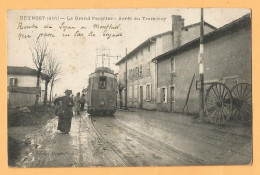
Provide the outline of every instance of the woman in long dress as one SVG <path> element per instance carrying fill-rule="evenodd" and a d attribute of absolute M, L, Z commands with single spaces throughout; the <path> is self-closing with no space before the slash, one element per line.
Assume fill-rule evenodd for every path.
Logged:
<path fill-rule="evenodd" d="M 74 105 L 73 99 L 70 96 L 71 93 L 72 95 L 72 91 L 70 90 L 66 90 L 65 92 L 65 96 L 61 97 L 55 99 L 54 104 L 54 105 L 58 105 L 56 104 L 61 103 L 61 105 L 59 109 L 57 111 L 57 115 L 59 116 L 58 123 L 58 130 L 59 130 L 64 133 L 69 133 L 71 128 L 71 122 L 73 115 L 72 108 Z"/>

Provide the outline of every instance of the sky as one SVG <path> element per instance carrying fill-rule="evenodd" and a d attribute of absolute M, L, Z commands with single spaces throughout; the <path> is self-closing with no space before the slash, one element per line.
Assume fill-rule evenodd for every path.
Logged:
<path fill-rule="evenodd" d="M 101 66 L 101 56 L 96 56 L 104 53 L 110 55 L 110 68 L 118 72 L 118 68 L 114 64 L 126 55 L 126 49 L 129 52 L 151 36 L 171 30 L 171 15 L 180 15 L 185 19 L 184 26 L 200 22 L 200 8 L 159 8 L 157 9 L 84 9 L 62 10 L 9 10 L 7 14 L 7 66 L 25 66 L 35 68 L 30 49 L 32 45 L 32 40 L 46 36 L 49 48 L 61 63 L 63 68 L 60 81 L 54 86 L 54 94 L 62 95 L 65 89 L 71 89 L 75 95 L 88 85 L 88 75 L 94 71 L 98 60 L 98 66 Z M 249 9 L 210 8 L 209 8 L 204 8 L 204 20 L 210 24 L 218 28 L 239 18 L 246 14 L 250 13 Z M 107 59 L 103 64 L 108 65 Z"/>

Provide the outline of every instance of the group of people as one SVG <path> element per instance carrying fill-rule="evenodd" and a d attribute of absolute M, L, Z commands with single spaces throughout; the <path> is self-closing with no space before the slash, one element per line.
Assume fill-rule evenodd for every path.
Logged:
<path fill-rule="evenodd" d="M 73 96 L 72 94 L 72 98 L 73 100 L 75 105 L 74 108 L 74 113 L 75 117 L 76 115 L 80 115 L 80 111 L 84 111 L 85 101 L 86 103 L 85 94 L 82 94 L 80 97 L 80 92 L 79 92 L 75 95 L 77 96 Z"/>
<path fill-rule="evenodd" d="M 85 94 L 82 94 L 80 97 L 80 92 L 77 93 L 76 96 L 73 96 L 71 90 L 67 90 L 63 93 L 65 93 L 65 96 L 59 97 L 54 100 L 54 105 L 57 106 L 55 113 L 57 114 L 59 118 L 58 121 L 58 130 L 62 131 L 61 132 L 66 134 L 70 132 L 71 125 L 71 121 L 73 116 L 80 115 L 80 111 L 84 111 L 85 101 L 86 103 Z"/>

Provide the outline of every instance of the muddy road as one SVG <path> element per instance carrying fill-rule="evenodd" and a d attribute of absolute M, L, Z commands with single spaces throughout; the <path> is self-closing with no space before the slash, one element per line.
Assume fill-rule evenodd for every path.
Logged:
<path fill-rule="evenodd" d="M 27 134 L 28 144 L 22 151 L 20 156 L 16 162 L 16 166 L 21 167 L 75 167 L 98 166 L 166 166 L 189 165 L 211 165 L 215 164 L 219 165 L 234 164 L 248 164 L 251 162 L 252 148 L 251 144 L 252 140 L 249 127 L 231 129 L 226 127 L 220 128 L 213 125 L 203 124 L 194 124 L 190 118 L 184 118 L 177 115 L 174 117 L 165 115 L 163 118 L 157 113 L 149 111 L 137 111 L 129 113 L 118 111 L 115 116 L 90 116 L 85 112 L 79 116 L 73 117 L 71 131 L 69 134 L 63 134 L 57 131 L 57 117 L 48 121 L 44 127 L 40 128 L 35 132 Z"/>

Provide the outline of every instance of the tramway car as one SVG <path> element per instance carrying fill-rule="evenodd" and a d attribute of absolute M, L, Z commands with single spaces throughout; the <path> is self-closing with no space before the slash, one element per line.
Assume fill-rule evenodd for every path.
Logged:
<path fill-rule="evenodd" d="M 89 77 L 87 96 L 87 112 L 91 115 L 104 114 L 108 115 L 112 115 L 115 113 L 116 109 L 116 102 L 117 84 L 117 80 L 116 76 L 112 70 L 106 67 L 98 67 L 100 68 L 96 68 L 95 72 L 90 74 Z"/>

